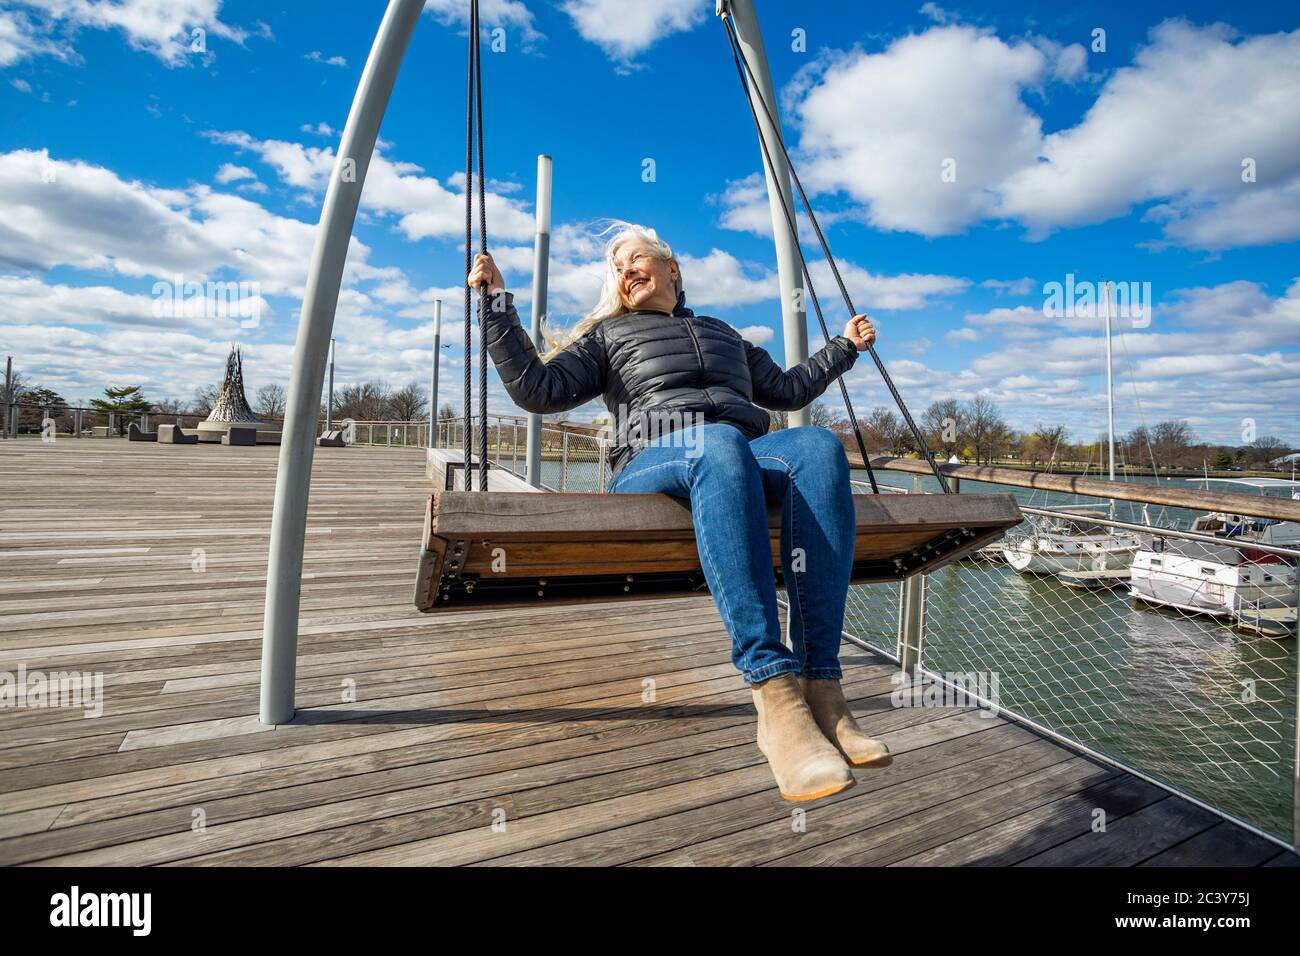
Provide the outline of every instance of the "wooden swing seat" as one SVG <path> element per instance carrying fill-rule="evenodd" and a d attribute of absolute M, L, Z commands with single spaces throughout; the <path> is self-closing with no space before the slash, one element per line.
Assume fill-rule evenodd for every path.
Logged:
<path fill-rule="evenodd" d="M 429 499 L 414 597 L 421 612 L 549 602 L 574 603 L 708 592 L 696 547 L 691 513 L 687 502 L 664 494 L 587 494 L 447 491 L 433 494 Z M 994 540 L 1023 519 L 1011 494 L 889 495 L 855 495 L 857 533 L 852 579 L 854 583 L 896 582 L 914 574 L 930 572 Z M 768 506 L 774 574 L 780 585 L 780 505 Z"/>

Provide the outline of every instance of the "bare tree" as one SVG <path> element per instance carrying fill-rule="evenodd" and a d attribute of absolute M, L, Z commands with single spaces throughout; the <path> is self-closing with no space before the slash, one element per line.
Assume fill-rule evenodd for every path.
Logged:
<path fill-rule="evenodd" d="M 996 404 L 982 393 L 966 404 L 964 408 L 966 427 L 965 436 L 975 456 L 976 464 L 991 463 L 996 454 L 1009 445 L 1010 433 Z"/>
<path fill-rule="evenodd" d="M 825 402 L 815 401 L 809 409 L 809 424 L 813 427 L 825 428 L 835 430 L 840 421 Z M 789 412 L 782 410 L 768 410 L 770 418 L 769 432 L 783 430 L 789 427 Z"/>
<path fill-rule="evenodd" d="M 256 400 L 258 404 L 258 412 L 262 415 L 269 418 L 284 418 L 287 402 L 287 393 L 283 386 L 273 383 L 261 387 L 256 394 Z"/>
<path fill-rule="evenodd" d="M 896 457 L 904 456 L 917 449 L 912 434 L 901 417 L 886 407 L 879 406 L 872 409 L 862 424 L 864 442 L 870 450 L 884 451 Z"/>
<path fill-rule="evenodd" d="M 933 402 L 922 415 L 920 426 L 926 439 L 932 450 L 940 452 L 943 458 L 947 459 L 960 453 L 963 445 L 962 434 L 964 427 L 964 414 L 958 401 L 952 397 Z"/>
<path fill-rule="evenodd" d="M 193 414 L 206 416 L 210 414 L 220 394 L 220 387 L 217 383 L 204 386 L 200 386 L 195 389 L 191 405 Z"/>
<path fill-rule="evenodd" d="M 387 419 L 390 409 L 389 399 L 391 391 L 388 385 L 380 380 L 344 386 L 337 391 L 335 416 L 341 419 L 350 419 L 358 421 L 377 421 Z"/>
<path fill-rule="evenodd" d="M 1186 420 L 1170 420 L 1156 425 L 1151 433 L 1152 450 L 1157 460 L 1169 467 L 1185 464 L 1187 450 L 1195 441 L 1195 434 Z M 1196 461 L 1190 464 L 1200 464 Z"/>
<path fill-rule="evenodd" d="M 824 401 L 815 401 L 811 407 L 809 419 L 812 426 L 834 430 L 839 420 Z"/>
<path fill-rule="evenodd" d="M 1247 457 L 1251 462 L 1270 469 L 1273 461 L 1284 456 L 1288 452 L 1289 448 L 1281 438 L 1274 436 L 1261 436 L 1248 446 Z"/>
<path fill-rule="evenodd" d="M 0 380 L 0 397 L 6 405 L 20 401 L 25 388 L 25 379 L 21 372 L 14 369 L 7 380 Z"/>
<path fill-rule="evenodd" d="M 427 417 L 428 403 L 424 390 L 419 384 L 411 383 L 391 393 L 389 397 L 389 414 L 394 420 L 405 421 L 421 420 Z"/>
<path fill-rule="evenodd" d="M 1020 459 L 1031 462 L 1035 467 L 1045 463 L 1050 468 L 1054 467 L 1056 462 L 1061 459 L 1063 450 L 1068 446 L 1068 430 L 1064 425 L 1046 426 L 1039 424 L 1034 431 L 1023 435 L 1018 443 Z"/>

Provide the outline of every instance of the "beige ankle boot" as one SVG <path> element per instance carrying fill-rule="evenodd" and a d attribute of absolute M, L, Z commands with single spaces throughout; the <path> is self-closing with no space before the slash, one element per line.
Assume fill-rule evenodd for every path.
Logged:
<path fill-rule="evenodd" d="M 841 755 L 820 731 L 805 700 L 795 675 L 786 673 L 752 686 L 754 703 L 758 713 L 758 747 L 768 760 L 783 798 L 794 801 L 809 800 L 837 793 L 853 785 L 855 781 Z"/>
<path fill-rule="evenodd" d="M 893 761 L 887 746 L 871 738 L 860 729 L 848 706 L 839 680 L 799 678 L 800 687 L 818 726 L 827 739 L 835 745 L 853 767 L 887 767 Z"/>

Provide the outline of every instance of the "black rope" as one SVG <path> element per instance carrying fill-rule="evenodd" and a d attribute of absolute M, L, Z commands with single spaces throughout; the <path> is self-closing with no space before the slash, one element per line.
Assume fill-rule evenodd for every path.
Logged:
<path fill-rule="evenodd" d="M 467 97 L 465 192 L 465 267 L 467 279 L 472 269 L 472 204 L 474 99 L 474 73 L 477 54 L 477 28 L 474 22 L 478 5 L 475 1 L 471 11 L 471 24 L 469 30 Z M 472 352 L 472 331 L 471 320 L 473 301 L 473 293 L 467 281 L 464 294 L 463 373 L 463 404 L 464 424 L 462 434 L 462 455 L 465 478 L 465 489 L 470 490 L 470 467 L 473 442 L 471 356 Z"/>
<path fill-rule="evenodd" d="M 487 363 L 486 330 L 489 286 L 485 283 L 480 287 L 479 310 L 479 417 L 480 421 L 479 442 L 479 490 L 486 492 L 488 487 Z M 475 56 L 475 92 L 478 159 L 478 192 L 481 253 L 487 254 L 488 248 L 486 218 L 486 184 L 483 141 L 482 93 L 478 0 L 472 0 L 472 9 Z"/>
<path fill-rule="evenodd" d="M 724 11 L 723 20 L 742 85 L 749 103 L 766 163 L 776 181 L 775 168 L 754 103 L 755 98 L 761 103 L 771 126 L 776 132 L 777 142 L 805 209 L 850 315 L 857 313 L 808 198 L 784 144 L 779 125 L 753 77 L 753 72 L 736 35 L 729 11 Z M 869 343 L 867 350 L 898 407 L 920 450 L 933 472 L 943 493 L 951 493 L 946 477 L 939 468 L 923 437 L 873 345 Z M 778 188 L 777 193 L 788 224 L 794 238 L 802 270 L 823 336 L 829 342 L 830 336 L 811 279 L 810 272 L 798 238 L 798 231 L 793 209 L 785 198 L 784 191 Z M 841 376 L 839 385 L 873 492 L 880 493 L 861 434 L 861 428 Z"/>
<path fill-rule="evenodd" d="M 470 11 L 467 88 L 465 215 L 465 255 L 467 276 L 473 266 L 473 199 L 477 190 L 480 232 L 480 252 L 487 253 L 486 196 L 483 136 L 481 61 L 478 0 L 471 0 Z M 465 475 L 465 490 L 472 490 L 473 465 L 476 455 L 480 491 L 488 491 L 487 359 L 486 344 L 486 328 L 488 304 L 488 284 L 484 282 L 479 285 L 478 318 L 479 330 L 477 444 L 472 405 L 472 291 L 466 283 L 464 310 L 464 393 L 465 427 L 462 439 L 462 453 Z M 474 171 L 474 149 L 477 138 L 478 175 Z"/>

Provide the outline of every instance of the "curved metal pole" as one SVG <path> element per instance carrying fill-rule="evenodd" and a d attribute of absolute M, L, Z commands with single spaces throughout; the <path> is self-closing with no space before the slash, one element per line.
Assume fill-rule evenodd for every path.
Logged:
<path fill-rule="evenodd" d="M 304 543 L 311 470 L 325 363 L 350 239 L 368 167 L 401 62 L 424 5 L 424 0 L 391 0 L 379 28 L 348 117 L 327 191 L 310 265 L 296 343 L 281 444 L 270 541 L 261 669 L 260 720 L 268 724 L 286 723 L 294 717 L 297 642 Z"/>

